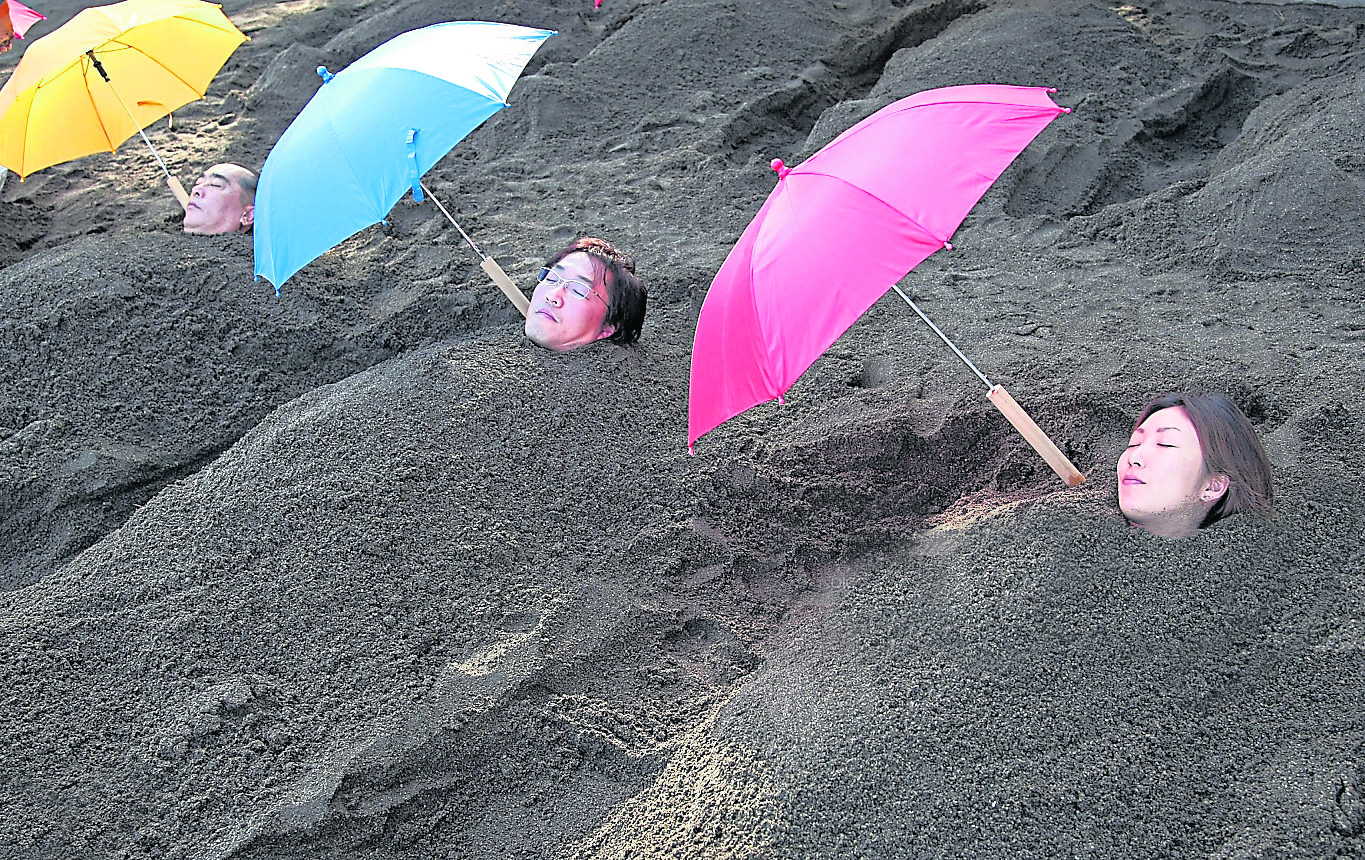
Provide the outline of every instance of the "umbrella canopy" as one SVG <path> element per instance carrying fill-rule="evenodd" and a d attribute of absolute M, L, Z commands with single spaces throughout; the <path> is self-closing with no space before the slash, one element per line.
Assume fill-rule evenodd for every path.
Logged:
<path fill-rule="evenodd" d="M 320 68 L 324 83 L 269 153 L 258 182 L 254 228 L 255 272 L 278 287 L 302 267 L 350 235 L 383 219 L 408 189 L 421 201 L 420 177 L 472 130 L 503 107 L 514 83 L 541 43 L 555 32 L 499 23 L 449 22 L 410 31 L 393 38 L 334 75 Z"/>
<path fill-rule="evenodd" d="M 972 207 L 1025 146 L 1063 110 L 1051 98 L 1049 89 L 975 84 L 926 91 L 895 102 L 853 126 L 794 169 L 774 160 L 780 181 L 720 268 L 704 301 L 696 331 L 691 369 L 688 446 L 724 421 L 761 402 L 781 398 L 807 368 L 880 297 L 906 273 L 947 243 Z"/>
<path fill-rule="evenodd" d="M 46 17 L 15 0 L 3 0 L 0 4 L 0 51 L 5 51 L 9 49 L 9 36 L 24 38 L 26 33 L 31 26 L 38 21 L 47 19 Z"/>
<path fill-rule="evenodd" d="M 24 177 L 39 169 L 97 152 L 113 152 L 117 146 L 147 125 L 203 95 L 214 76 L 245 37 L 214 4 L 193 0 L 129 0 L 111 5 L 84 9 L 62 26 L 30 44 L 15 71 L 0 92 L 0 164 Z"/>

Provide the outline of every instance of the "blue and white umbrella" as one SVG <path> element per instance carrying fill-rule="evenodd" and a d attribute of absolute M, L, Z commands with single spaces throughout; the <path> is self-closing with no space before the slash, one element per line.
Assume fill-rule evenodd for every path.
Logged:
<path fill-rule="evenodd" d="M 513 84 L 542 42 L 556 32 L 500 23 L 452 21 L 406 32 L 384 43 L 335 75 L 319 66 L 324 83 L 271 150 L 260 175 L 255 202 L 254 235 L 255 273 L 278 287 L 309 262 L 363 228 L 382 221 L 407 190 L 420 202 L 423 198 L 422 175 L 477 126 L 504 107 Z M 525 297 L 508 280 L 498 286 L 516 293 L 524 314 Z M 500 267 L 480 251 L 487 271 Z"/>

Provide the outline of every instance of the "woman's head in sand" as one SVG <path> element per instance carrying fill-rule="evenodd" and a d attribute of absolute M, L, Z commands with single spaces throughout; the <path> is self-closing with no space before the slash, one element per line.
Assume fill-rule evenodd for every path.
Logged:
<path fill-rule="evenodd" d="M 646 308 L 646 294 L 643 285 L 634 272 L 634 261 L 604 240 L 584 237 L 573 242 L 547 260 L 530 302 L 525 327 L 526 336 L 539 346 L 556 351 L 567 351 L 603 339 L 629 345 L 638 339 Z"/>
<path fill-rule="evenodd" d="M 1138 417 L 1127 448 L 1117 463 L 1119 507 L 1130 523 L 1165 538 L 1183 538 L 1225 517 L 1244 512 L 1267 517 L 1272 506 L 1272 478 L 1269 460 L 1249 420 L 1234 403 L 1222 395 L 1182 393 L 1163 396 L 1148 403 Z"/>
<path fill-rule="evenodd" d="M 219 234 L 251 231 L 254 220 L 254 199 L 257 182 L 257 175 L 243 166 L 232 163 L 222 163 L 208 168 L 196 182 L 191 192 L 183 222 L 184 233 Z"/>

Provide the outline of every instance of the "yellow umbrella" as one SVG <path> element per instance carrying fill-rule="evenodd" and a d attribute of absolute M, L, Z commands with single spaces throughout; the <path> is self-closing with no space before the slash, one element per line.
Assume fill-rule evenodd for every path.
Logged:
<path fill-rule="evenodd" d="M 136 132 L 144 138 L 183 207 L 189 199 L 180 183 L 174 178 L 141 129 L 187 103 L 203 97 L 209 83 L 246 36 L 229 21 L 218 5 L 196 0 L 127 0 L 116 4 L 84 9 L 61 27 L 30 44 L 8 82 L 0 91 L 0 164 L 24 177 L 36 170 L 97 152 L 111 152 Z"/>

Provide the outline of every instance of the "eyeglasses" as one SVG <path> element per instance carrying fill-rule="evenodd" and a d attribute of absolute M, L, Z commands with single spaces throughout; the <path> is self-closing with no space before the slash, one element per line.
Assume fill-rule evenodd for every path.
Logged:
<path fill-rule="evenodd" d="M 561 285 L 569 292 L 581 300 L 586 300 L 590 297 L 597 297 L 605 303 L 605 299 L 601 299 L 593 290 L 593 286 L 582 281 L 566 278 L 558 272 L 548 268 L 540 268 L 538 280 L 552 286 Z"/>

